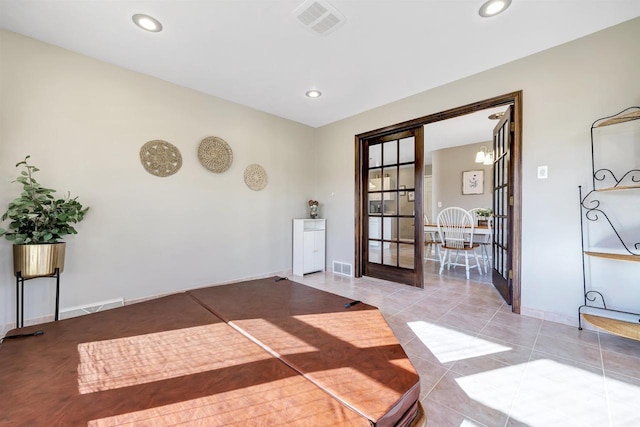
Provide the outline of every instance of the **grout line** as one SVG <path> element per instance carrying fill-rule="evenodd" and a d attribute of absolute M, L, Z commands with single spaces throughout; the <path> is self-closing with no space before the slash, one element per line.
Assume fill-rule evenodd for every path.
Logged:
<path fill-rule="evenodd" d="M 609 426 L 613 426 L 612 419 L 612 414 L 609 395 L 609 392 L 607 384 L 607 376 L 604 364 L 604 357 L 600 337 L 600 332 L 601 331 L 597 330 L 598 343 L 598 347 L 600 354 L 601 360 L 602 378 L 604 390 L 604 394 L 607 412 L 609 422 Z"/>
<path fill-rule="evenodd" d="M 528 373 L 530 364 L 533 356 L 534 351 L 544 323 L 544 319 L 539 325 L 538 330 L 536 334 L 536 338 L 531 348 L 531 351 L 526 365 L 519 382 L 518 387 L 513 397 L 509 410 L 507 414 L 507 418 L 503 427 L 507 427 L 514 407 L 520 394 L 522 387 Z"/>

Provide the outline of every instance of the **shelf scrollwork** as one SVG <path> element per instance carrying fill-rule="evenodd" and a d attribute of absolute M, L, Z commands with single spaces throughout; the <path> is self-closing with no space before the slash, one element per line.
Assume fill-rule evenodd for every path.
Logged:
<path fill-rule="evenodd" d="M 624 249 L 631 255 L 640 256 L 640 242 L 634 243 L 626 243 L 608 216 L 600 207 L 601 203 L 600 200 L 594 199 L 590 199 L 590 196 L 597 192 L 594 190 L 590 190 L 581 200 L 581 205 L 584 209 L 585 218 L 590 221 L 595 222 L 604 219 L 609 225 Z"/>
<path fill-rule="evenodd" d="M 593 176 L 595 181 L 602 182 L 607 181 L 609 177 L 614 183 L 609 189 L 613 189 L 622 188 L 626 186 L 633 187 L 640 186 L 640 169 L 634 169 L 630 170 L 624 174 L 621 178 L 617 178 L 612 170 L 606 168 L 602 168 L 595 171 Z"/>
<path fill-rule="evenodd" d="M 592 290 L 590 290 L 585 293 L 585 300 L 594 303 L 597 301 L 599 296 L 599 298 L 603 309 L 607 309 L 607 308 L 604 297 L 600 292 Z M 587 303 L 585 306 L 596 306 Z"/>

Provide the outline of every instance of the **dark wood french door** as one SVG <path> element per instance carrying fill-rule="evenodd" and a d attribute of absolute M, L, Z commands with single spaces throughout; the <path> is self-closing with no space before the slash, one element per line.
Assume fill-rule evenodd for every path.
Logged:
<path fill-rule="evenodd" d="M 494 212 L 497 216 L 494 239 L 494 284 L 512 306 L 512 312 L 520 313 L 521 245 L 522 105 L 522 91 L 517 91 L 360 134 L 355 136 L 355 200 L 354 237 L 355 243 L 354 276 L 368 275 L 402 283 L 408 283 L 422 287 L 424 283 L 421 260 L 423 256 L 423 176 L 424 146 L 422 126 L 494 107 L 511 105 L 510 111 L 500 122 L 496 130 L 503 129 L 499 132 L 494 165 L 500 169 L 496 181 Z M 380 183 L 381 189 L 369 191 L 370 170 L 369 147 L 405 138 L 402 133 L 409 131 L 415 137 L 415 177 L 413 197 L 414 208 L 413 215 L 402 215 L 397 201 L 410 198 L 408 191 L 411 187 L 401 188 L 402 183 Z M 398 224 L 407 224 L 412 218 L 414 230 L 413 242 L 407 240 L 407 235 Z M 410 263 L 400 257 L 404 253 L 410 252 L 413 246 L 413 269 L 402 266 Z M 381 212 L 370 212 L 372 201 L 376 201 L 380 194 Z M 371 168 L 382 174 L 380 179 L 385 179 L 384 167 L 394 168 L 393 164 L 377 166 Z M 398 214 L 382 211 L 385 201 L 388 206 L 396 204 Z M 370 227 L 379 227 L 379 233 L 370 234 Z M 403 165 L 403 161 L 394 164 L 398 172 Z M 371 218 L 380 220 L 379 224 L 371 224 Z M 394 234 L 388 235 L 389 230 L 396 230 Z M 395 249 L 395 262 L 392 254 Z M 386 258 L 384 251 L 389 251 Z M 377 210 L 376 202 L 373 209 Z M 395 199 L 390 199 L 392 193 Z"/>
<path fill-rule="evenodd" d="M 513 180 L 514 174 L 511 156 L 511 147 L 514 131 L 513 108 L 509 107 L 496 126 L 493 131 L 494 164 L 493 169 L 493 209 L 494 213 L 493 242 L 492 250 L 493 262 L 492 280 L 493 284 L 508 304 L 512 304 L 513 297 L 512 282 L 513 278 L 511 237 L 513 232 L 512 224 L 514 199 L 513 190 Z"/>
<path fill-rule="evenodd" d="M 361 141 L 362 158 L 366 161 L 361 162 L 361 180 L 363 195 L 360 215 L 363 220 L 363 238 L 360 243 L 363 256 L 364 275 L 403 283 L 423 288 L 423 233 L 419 232 L 422 226 L 423 186 L 423 126 L 413 128 L 386 135 L 376 135 Z"/>

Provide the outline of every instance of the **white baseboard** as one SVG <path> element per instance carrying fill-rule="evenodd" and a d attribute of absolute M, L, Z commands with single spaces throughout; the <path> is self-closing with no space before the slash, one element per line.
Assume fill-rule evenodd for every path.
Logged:
<path fill-rule="evenodd" d="M 292 269 L 281 271 L 234 279 L 222 282 L 205 284 L 198 286 L 166 293 L 153 295 L 126 300 L 122 299 L 124 305 L 133 304 L 151 300 L 170 295 L 183 292 L 192 289 L 199 289 L 214 286 L 218 286 L 241 282 L 251 280 L 263 279 L 275 276 L 284 277 L 288 277 L 292 276 Z M 24 327 L 54 321 L 54 314 L 46 316 L 24 320 Z M 0 325 L 0 336 L 4 336 L 9 331 L 16 328 L 16 323 L 12 322 L 4 325 Z M 61 308 L 61 313 L 70 310 L 79 308 L 77 307 L 73 307 L 69 308 Z M 99 305 L 104 303 L 89 304 L 92 305 Z"/>
<path fill-rule="evenodd" d="M 566 325 L 578 328 L 578 317 L 566 315 L 535 309 L 525 307 L 521 307 L 521 315 L 540 319 L 552 322 Z M 586 330 L 597 331 L 597 328 L 594 327 L 586 322 L 582 321 L 582 328 Z"/>
<path fill-rule="evenodd" d="M 125 301 L 125 305 L 133 304 L 147 301 L 178 293 L 184 292 L 188 290 L 199 289 L 215 286 L 220 286 L 235 283 L 252 280 L 262 279 L 275 276 L 285 277 L 292 275 L 292 269 L 288 270 L 269 273 L 241 278 L 234 279 L 222 282 L 205 284 L 193 287 L 189 287 L 188 289 L 178 290 L 171 292 L 149 296 L 126 300 Z"/>

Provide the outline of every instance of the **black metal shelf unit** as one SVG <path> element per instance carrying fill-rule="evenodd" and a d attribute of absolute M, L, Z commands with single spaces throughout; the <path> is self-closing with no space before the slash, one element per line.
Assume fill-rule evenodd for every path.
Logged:
<path fill-rule="evenodd" d="M 626 109 L 614 115 L 601 118 L 592 123 L 591 132 L 592 188 L 584 194 L 582 186 L 579 187 L 581 239 L 582 251 L 583 291 L 584 301 L 578 310 L 579 329 L 581 330 L 583 318 L 601 328 L 625 337 L 635 339 L 640 339 L 640 313 L 630 312 L 607 307 L 604 295 L 598 291 L 590 289 L 587 277 L 586 257 L 600 257 L 625 262 L 640 261 L 640 241 L 634 242 L 635 237 L 625 239 L 605 211 L 601 198 L 602 192 L 619 191 L 626 191 L 640 197 L 640 168 L 635 166 L 621 175 L 617 175 L 609 168 L 596 168 L 594 144 L 594 129 L 640 119 L 640 107 L 634 106 Z M 619 251 L 592 252 L 585 241 L 587 237 L 585 229 L 586 221 L 595 222 L 601 221 L 609 227 L 619 242 Z M 636 317 L 638 323 L 616 319 L 615 313 Z M 589 308 L 590 312 L 602 313 L 602 316 L 582 313 L 585 308 Z M 640 148 L 640 141 L 634 141 Z"/>

